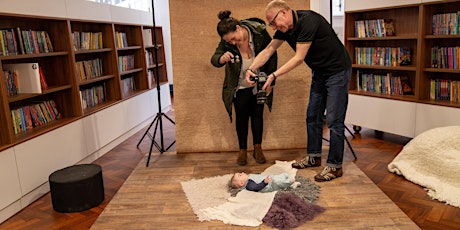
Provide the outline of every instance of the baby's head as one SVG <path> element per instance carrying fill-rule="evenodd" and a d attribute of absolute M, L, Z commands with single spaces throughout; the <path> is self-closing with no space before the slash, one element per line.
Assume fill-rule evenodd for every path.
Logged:
<path fill-rule="evenodd" d="M 229 184 L 230 184 L 230 187 L 236 189 L 243 187 L 246 183 L 248 179 L 248 175 L 247 174 L 243 172 L 238 172 L 240 173 L 235 173 L 232 177 Z"/>

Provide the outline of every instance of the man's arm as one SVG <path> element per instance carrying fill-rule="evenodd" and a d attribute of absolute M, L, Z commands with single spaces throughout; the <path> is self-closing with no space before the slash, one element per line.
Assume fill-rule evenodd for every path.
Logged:
<path fill-rule="evenodd" d="M 248 69 L 251 70 L 255 70 L 259 68 L 264 65 L 275 52 L 281 45 L 283 42 L 283 40 L 276 39 L 272 39 L 272 41 L 268 44 L 266 48 L 259 53 L 255 58 L 253 62 Z M 252 76 L 256 76 L 256 74 L 251 71 L 246 71 L 246 79 L 249 83 L 254 84 L 254 82 L 250 80 L 251 75 Z"/>
<path fill-rule="evenodd" d="M 303 63 L 306 56 L 311 45 L 311 43 L 297 43 L 296 46 L 296 54 L 277 70 L 273 73 L 270 74 L 273 75 L 274 73 L 274 77 L 269 76 L 263 88 L 264 89 L 271 85 L 271 82 L 275 79 L 273 78 L 278 77 L 289 72 L 302 63 Z"/>

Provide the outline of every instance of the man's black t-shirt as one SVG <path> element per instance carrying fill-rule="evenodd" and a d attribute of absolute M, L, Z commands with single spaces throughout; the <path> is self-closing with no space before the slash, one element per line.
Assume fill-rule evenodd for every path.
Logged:
<path fill-rule="evenodd" d="M 299 10 L 297 11 L 292 11 L 293 17 L 294 28 L 284 33 L 278 30 L 274 33 L 273 39 L 286 40 L 291 47 L 295 52 L 297 43 L 312 43 L 304 60 L 307 65 L 314 71 L 328 76 L 347 69 L 351 67 L 351 60 L 349 55 L 345 48 L 328 22 L 322 16 L 315 12 L 310 10 Z"/>

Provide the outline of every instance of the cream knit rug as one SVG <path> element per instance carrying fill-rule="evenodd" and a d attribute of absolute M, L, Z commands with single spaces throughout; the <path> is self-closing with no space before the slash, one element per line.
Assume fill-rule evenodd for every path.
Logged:
<path fill-rule="evenodd" d="M 408 180 L 424 187 L 428 192 L 428 196 L 456 207 L 460 207 L 460 126 L 449 126 L 447 127 L 442 127 L 429 130 L 412 139 L 402 150 L 399 154 L 388 166 L 389 171 L 403 176 Z"/>
<path fill-rule="evenodd" d="M 233 174 L 227 174 L 225 175 L 199 179 L 195 179 L 188 181 L 181 182 L 182 187 L 193 210 L 200 221 L 220 220 L 227 224 L 247 226 L 258 226 L 262 224 L 262 220 L 269 209 L 275 197 L 276 192 L 262 193 L 252 192 L 245 190 L 238 193 L 235 197 L 231 197 L 228 187 L 228 182 Z M 291 167 L 292 162 L 280 161 L 276 161 L 276 163 L 263 171 L 262 174 L 269 175 L 273 175 L 285 172 L 292 177 L 296 176 L 297 169 Z"/>

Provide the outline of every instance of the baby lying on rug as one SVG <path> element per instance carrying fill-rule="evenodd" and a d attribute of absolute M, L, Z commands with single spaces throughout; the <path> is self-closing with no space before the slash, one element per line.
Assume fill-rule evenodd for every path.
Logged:
<path fill-rule="evenodd" d="M 283 173 L 276 175 L 268 175 L 270 176 L 259 174 L 248 174 L 244 172 L 234 173 L 229 183 L 230 187 L 234 189 L 245 189 L 250 191 L 259 192 L 270 192 L 279 190 L 283 190 L 289 188 L 296 188 L 301 183 L 295 181 L 295 178 L 290 177 L 288 173 Z"/>

